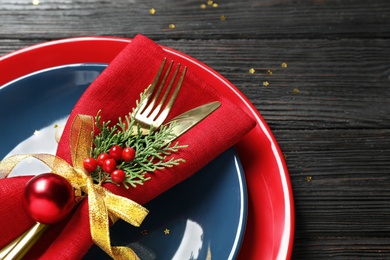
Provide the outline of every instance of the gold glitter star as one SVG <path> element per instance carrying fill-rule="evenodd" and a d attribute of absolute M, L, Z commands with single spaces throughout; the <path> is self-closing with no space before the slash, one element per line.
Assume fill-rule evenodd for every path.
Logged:
<path fill-rule="evenodd" d="M 164 231 L 165 236 L 166 235 L 170 234 L 170 230 L 166 228 Z"/>
<path fill-rule="evenodd" d="M 221 15 L 220 18 L 221 21 L 225 21 L 226 19 L 227 18 L 223 15 Z"/>
<path fill-rule="evenodd" d="M 153 8 L 152 8 L 149 10 L 150 14 L 154 15 L 156 12 L 157 11 Z"/>
<path fill-rule="evenodd" d="M 267 72 L 270 76 L 271 75 L 274 73 L 270 70 L 267 70 Z"/>
<path fill-rule="evenodd" d="M 252 74 L 256 73 L 255 72 L 255 70 L 256 69 L 253 68 L 249 69 L 249 73 Z"/>
<path fill-rule="evenodd" d="M 206 9 L 206 5 L 205 4 L 201 4 L 200 7 L 202 9 Z"/>
<path fill-rule="evenodd" d="M 287 68 L 287 63 L 283 62 L 285 63 L 283 63 L 280 65 L 284 68 Z"/>
<path fill-rule="evenodd" d="M 309 182 L 313 179 L 312 178 L 311 176 L 307 176 L 306 179 L 307 182 Z"/>
<path fill-rule="evenodd" d="M 36 6 L 40 4 L 40 1 L 38 0 L 33 0 L 32 3 L 32 4 Z"/>
<path fill-rule="evenodd" d="M 169 28 L 171 29 L 175 29 L 175 24 L 171 23 L 173 24 L 169 24 Z"/>
<path fill-rule="evenodd" d="M 294 93 L 298 93 L 299 91 L 299 89 L 298 88 L 294 88 L 293 91 Z"/>
<path fill-rule="evenodd" d="M 263 84 L 263 86 L 267 87 L 268 85 L 269 87 L 269 82 L 268 81 L 264 81 Z"/>

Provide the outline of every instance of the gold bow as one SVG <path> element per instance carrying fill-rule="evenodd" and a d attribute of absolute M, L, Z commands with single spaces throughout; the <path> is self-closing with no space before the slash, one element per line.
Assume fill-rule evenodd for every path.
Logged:
<path fill-rule="evenodd" d="M 85 115 L 76 115 L 71 127 L 70 138 L 70 147 L 73 167 L 61 158 L 50 154 L 34 154 L 14 155 L 7 158 L 0 162 L 0 178 L 6 178 L 14 167 L 23 160 L 30 157 L 36 158 L 51 168 L 52 172 L 60 175 L 66 178 L 76 190 L 76 195 L 81 195 L 82 192 L 88 194 L 89 214 L 89 218 L 92 241 L 101 248 L 114 259 L 139 259 L 133 250 L 127 247 L 121 246 L 111 246 L 109 231 L 109 217 L 114 221 L 119 218 L 137 227 L 141 224 L 149 211 L 135 202 L 129 199 L 116 195 L 104 188 L 99 184 L 94 184 L 92 178 L 83 166 L 83 159 L 90 157 L 92 146 L 92 137 L 94 121 L 93 117 Z"/>

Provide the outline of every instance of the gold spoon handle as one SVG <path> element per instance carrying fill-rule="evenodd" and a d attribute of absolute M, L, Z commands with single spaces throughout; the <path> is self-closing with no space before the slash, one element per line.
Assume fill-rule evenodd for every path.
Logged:
<path fill-rule="evenodd" d="M 48 225 L 37 223 L 36 224 L 20 236 L 6 246 L 0 250 L 0 260 L 17 260 L 22 259 L 29 250 L 42 235 L 48 226 Z"/>

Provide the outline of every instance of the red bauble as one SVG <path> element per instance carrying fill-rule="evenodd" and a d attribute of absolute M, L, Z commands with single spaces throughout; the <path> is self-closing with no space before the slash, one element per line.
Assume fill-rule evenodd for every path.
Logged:
<path fill-rule="evenodd" d="M 44 174 L 41 174 L 34 177 L 27 183 L 24 192 L 23 203 L 30 216 L 36 221 L 43 224 L 52 224 L 63 220 L 72 210 L 75 204 L 75 197 L 73 188 L 67 179 L 59 175 L 51 173 Z"/>

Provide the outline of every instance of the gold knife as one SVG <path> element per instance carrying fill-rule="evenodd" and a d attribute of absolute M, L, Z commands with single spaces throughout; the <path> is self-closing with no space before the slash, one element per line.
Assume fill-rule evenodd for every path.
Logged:
<path fill-rule="evenodd" d="M 173 123 L 171 122 L 176 122 L 177 124 L 173 129 L 174 136 L 170 139 L 166 140 L 166 143 L 172 142 L 174 140 L 185 133 L 186 132 L 205 118 L 213 112 L 218 108 L 219 108 L 221 104 L 218 100 L 214 102 L 208 103 L 204 105 L 199 106 L 195 108 L 185 112 L 176 117 L 167 123 L 168 124 Z"/>

